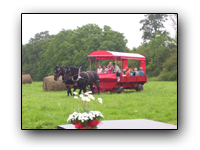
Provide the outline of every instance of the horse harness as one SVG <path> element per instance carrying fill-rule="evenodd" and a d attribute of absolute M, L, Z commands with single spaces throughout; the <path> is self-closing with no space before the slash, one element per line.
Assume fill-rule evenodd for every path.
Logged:
<path fill-rule="evenodd" d="M 60 76 L 61 71 L 62 73 L 61 68 L 58 74 L 54 74 L 54 76 Z"/>
<path fill-rule="evenodd" d="M 82 72 L 85 73 L 87 75 L 88 79 L 84 79 L 82 76 L 81 79 L 86 80 L 87 80 L 87 86 L 89 82 L 93 82 L 90 80 L 90 75 L 89 77 L 88 72 Z M 94 80 L 94 75 L 92 73 L 93 78 Z"/>
<path fill-rule="evenodd" d="M 88 79 L 86 79 L 81 76 L 80 76 L 77 74 L 76 74 L 70 77 L 72 77 L 72 82 L 73 80 L 76 85 L 79 80 L 80 79 L 86 80 L 87 81 L 87 85 L 86 83 L 87 86 L 89 82 L 93 82 L 90 80 L 90 75 L 89 77 L 88 72 L 80 72 L 80 74 L 83 73 L 85 73 L 87 75 Z M 73 78 L 75 76 L 78 75 L 77 81 L 76 79 L 75 81 Z M 92 75 L 94 79 L 94 75 L 92 73 Z M 68 73 L 68 75 L 69 75 L 69 74 Z"/>

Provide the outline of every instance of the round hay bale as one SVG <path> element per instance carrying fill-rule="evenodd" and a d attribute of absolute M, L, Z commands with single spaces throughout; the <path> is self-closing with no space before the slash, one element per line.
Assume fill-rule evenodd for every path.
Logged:
<path fill-rule="evenodd" d="M 43 91 L 59 91 L 68 89 L 66 88 L 64 83 L 62 81 L 62 77 L 60 76 L 58 81 L 56 81 L 54 80 L 54 76 L 46 76 L 48 77 L 44 77 L 43 80 Z"/>
<path fill-rule="evenodd" d="M 26 75 L 22 75 L 22 84 L 28 83 L 32 83 L 32 80 L 30 74 L 24 74 Z"/>

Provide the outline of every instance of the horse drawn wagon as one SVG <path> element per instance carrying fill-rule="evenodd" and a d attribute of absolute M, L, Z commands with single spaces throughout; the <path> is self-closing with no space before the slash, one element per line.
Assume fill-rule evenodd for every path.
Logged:
<path fill-rule="evenodd" d="M 70 89 L 73 87 L 75 91 L 78 87 L 80 90 L 79 94 L 80 93 L 82 88 L 84 92 L 85 90 L 86 92 L 86 86 L 90 84 L 90 90 L 92 90 L 92 92 L 104 92 L 108 91 L 120 93 L 124 92 L 124 89 L 134 89 L 137 91 L 142 91 L 143 89 L 143 85 L 146 81 L 147 83 L 145 58 L 143 55 L 131 53 L 117 52 L 111 51 L 100 50 L 90 53 L 88 56 L 90 63 L 90 71 L 85 72 L 81 72 L 80 66 L 80 68 L 72 67 L 65 67 L 55 66 L 54 71 L 54 80 L 57 80 L 60 75 L 63 76 L 63 81 L 68 90 L 68 95 L 72 94 Z M 128 61 L 129 59 L 133 59 L 140 60 L 140 67 L 142 67 L 144 72 L 144 76 L 124 76 L 123 73 L 120 73 L 120 80 L 117 80 L 117 78 L 116 73 L 106 73 L 98 74 L 94 71 L 91 71 L 91 66 L 92 58 L 95 58 L 96 69 L 97 71 L 97 60 L 107 60 L 114 61 L 116 64 L 116 60 L 121 62 L 121 70 L 125 69 L 128 65 Z"/>
<path fill-rule="evenodd" d="M 133 59 L 140 60 L 140 67 L 142 67 L 144 72 L 145 76 L 130 76 L 128 77 L 123 75 L 123 73 L 120 73 L 120 81 L 117 81 L 116 73 L 102 74 L 98 74 L 99 76 L 100 81 L 99 82 L 99 86 L 101 87 L 100 92 L 103 92 L 108 91 L 121 93 L 124 92 L 124 89 L 134 89 L 137 91 L 142 91 L 144 83 L 147 82 L 146 71 L 146 65 L 145 58 L 143 55 L 131 53 L 117 52 L 111 51 L 97 50 L 99 51 L 95 51 L 89 54 L 88 57 L 90 61 L 90 71 L 91 69 L 91 58 L 95 58 L 96 69 L 97 67 L 97 60 L 103 60 L 120 61 L 121 63 L 121 70 L 125 69 L 128 65 L 128 61 L 129 59 Z M 94 84 L 95 89 L 94 91 L 98 90 Z"/>

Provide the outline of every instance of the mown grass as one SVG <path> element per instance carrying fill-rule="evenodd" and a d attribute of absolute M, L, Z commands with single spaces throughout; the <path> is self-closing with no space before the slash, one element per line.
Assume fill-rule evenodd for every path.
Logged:
<path fill-rule="evenodd" d="M 133 119 L 146 119 L 168 123 L 177 125 L 177 82 L 161 81 L 149 81 L 144 84 L 144 92 L 137 92 L 134 90 L 125 90 L 125 93 L 121 94 L 113 93 L 107 92 L 109 93 L 94 94 L 95 100 L 90 102 L 90 109 L 95 110 L 101 111 L 104 116 L 104 120 L 110 120 Z M 57 125 L 68 124 L 67 120 L 69 115 L 80 108 L 81 108 L 80 99 L 76 100 L 71 96 L 67 97 L 67 91 L 59 91 L 43 92 L 42 87 L 43 82 L 34 82 L 31 84 L 22 84 L 22 129 L 57 129 Z M 100 104 L 97 100 L 98 96 L 103 99 L 103 104 Z"/>

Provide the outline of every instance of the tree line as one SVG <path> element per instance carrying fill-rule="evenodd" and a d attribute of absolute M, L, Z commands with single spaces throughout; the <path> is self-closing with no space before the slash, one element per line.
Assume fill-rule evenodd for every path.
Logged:
<path fill-rule="evenodd" d="M 126 47 L 128 41 L 122 33 L 112 30 L 112 28 L 106 25 L 102 28 L 95 24 L 88 24 L 78 28 L 74 30 L 64 30 L 64 29 L 55 35 L 49 35 L 49 31 L 46 31 L 35 34 L 35 37 L 30 39 L 28 44 L 22 45 L 22 74 L 30 74 L 34 81 L 42 81 L 45 76 L 53 75 L 53 69 L 55 65 L 60 66 L 75 66 L 79 67 L 82 66 L 82 70 L 86 71 L 90 69 L 88 55 L 92 52 L 98 50 L 105 50 L 122 52 L 133 53 L 138 53 L 144 55 L 146 58 L 146 66 L 147 76 L 157 76 L 162 80 L 176 80 L 177 68 L 177 42 L 176 38 L 170 38 L 168 34 L 164 29 L 163 23 L 167 17 L 167 16 L 160 14 L 146 14 L 144 20 L 139 21 L 144 26 L 139 30 L 143 31 L 143 43 L 137 48 L 130 49 Z M 139 67 L 139 61 L 131 61 L 128 66 L 135 67 Z M 105 61 L 100 62 L 102 65 L 108 63 Z M 92 68 L 94 71 L 95 63 L 92 63 Z"/>

